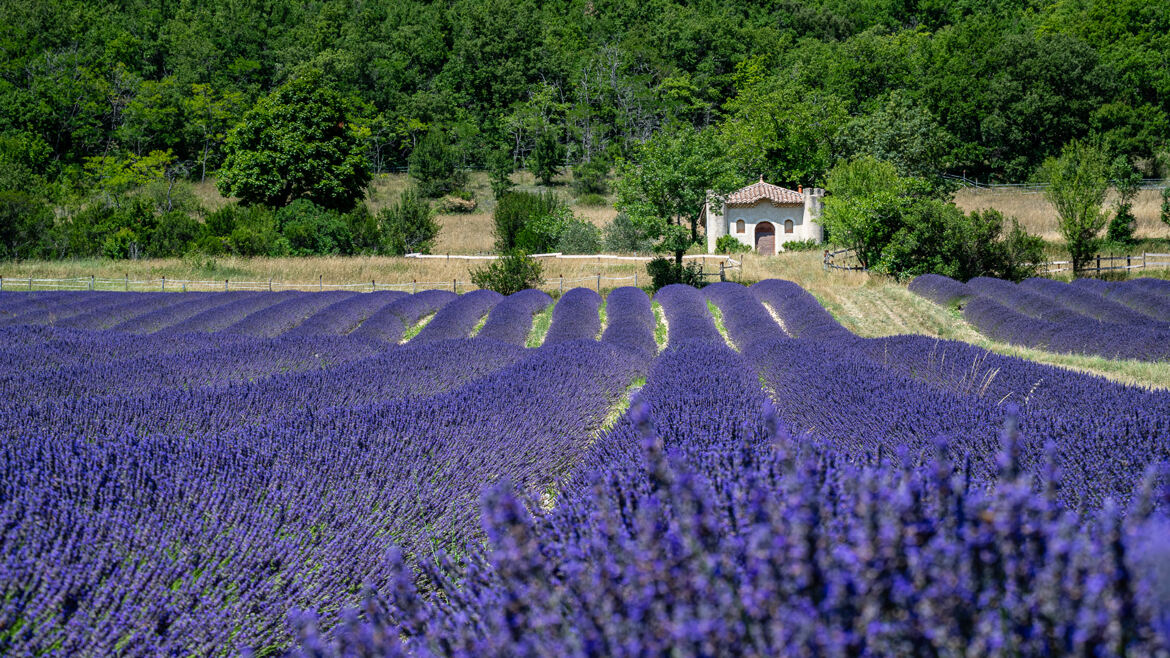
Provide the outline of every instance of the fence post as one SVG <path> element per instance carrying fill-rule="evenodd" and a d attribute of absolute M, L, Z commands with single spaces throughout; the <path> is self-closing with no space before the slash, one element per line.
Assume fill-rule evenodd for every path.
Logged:
<path fill-rule="evenodd" d="M 559 279 L 559 291 L 563 296 L 564 290 L 564 283 L 563 274 L 560 274 Z"/>
<path fill-rule="evenodd" d="M 322 276 L 323 275 L 319 274 L 319 292 L 323 290 Z"/>
<path fill-rule="evenodd" d="M 272 292 L 272 277 L 270 277 L 268 283 L 268 291 L 271 292 Z"/>
<path fill-rule="evenodd" d="M 634 287 L 639 287 L 638 284 L 638 274 L 637 270 L 635 270 L 634 279 Z"/>
<path fill-rule="evenodd" d="M 1146 269 L 1147 265 L 1146 261 L 1147 259 L 1147 253 L 1143 251 L 1142 258 L 1142 264 L 1141 269 Z"/>
<path fill-rule="evenodd" d="M 28 280 L 28 288 L 31 292 L 33 285 L 33 279 L 31 275 Z"/>
<path fill-rule="evenodd" d="M 600 291 L 600 285 L 601 277 L 600 273 L 597 273 L 596 285 L 596 289 L 599 294 Z"/>
<path fill-rule="evenodd" d="M 412 294 L 415 294 L 417 291 L 417 279 L 412 279 Z"/>
<path fill-rule="evenodd" d="M 94 290 L 95 277 L 91 273 L 91 279 L 89 287 L 89 290 L 92 291 Z"/>
<path fill-rule="evenodd" d="M 225 292 L 228 292 L 229 288 L 229 280 L 225 278 L 225 282 L 224 289 Z"/>
<path fill-rule="evenodd" d="M 124 290 L 128 292 L 129 288 L 128 281 L 128 274 L 127 272 L 124 276 Z"/>
<path fill-rule="evenodd" d="M 1126 257 L 1126 267 L 1127 273 L 1130 268 L 1131 262 L 1131 258 L 1129 254 L 1127 254 Z"/>
<path fill-rule="evenodd" d="M 161 291 L 165 293 L 165 284 L 166 280 L 165 276 L 161 276 Z"/>
<path fill-rule="evenodd" d="M 1096 254 L 1096 272 L 1099 276 L 1101 269 L 1100 263 L 1101 259 L 1100 254 Z M 1075 271 L 1074 273 L 1074 278 L 1075 276 Z"/>
<path fill-rule="evenodd" d="M 458 295 L 457 288 L 457 279 L 453 279 L 453 292 Z M 448 260 L 449 258 L 449 253 L 448 255 Z"/>
<path fill-rule="evenodd" d="M 371 280 L 372 292 L 376 292 L 376 281 L 372 279 L 373 280 Z"/>
<path fill-rule="evenodd" d="M 3 289 L 3 278 L 4 277 L 0 276 L 0 291 L 4 290 Z"/>
<path fill-rule="evenodd" d="M 726 281 L 725 272 L 725 263 L 722 261 L 720 261 L 719 268 L 719 273 L 720 281 L 722 282 Z"/>

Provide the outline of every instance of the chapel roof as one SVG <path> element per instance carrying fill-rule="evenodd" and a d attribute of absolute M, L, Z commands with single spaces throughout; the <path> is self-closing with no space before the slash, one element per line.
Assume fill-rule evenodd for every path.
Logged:
<path fill-rule="evenodd" d="M 726 202 L 728 206 L 739 207 L 752 206 L 763 200 L 769 201 L 774 205 L 800 205 L 804 203 L 803 193 L 764 182 L 762 175 L 759 181 L 734 192 L 728 196 Z"/>

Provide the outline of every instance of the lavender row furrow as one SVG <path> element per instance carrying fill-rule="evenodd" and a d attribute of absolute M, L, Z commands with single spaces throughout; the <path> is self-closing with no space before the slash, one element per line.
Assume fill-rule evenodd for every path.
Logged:
<path fill-rule="evenodd" d="M 533 322 L 533 316 L 552 304 L 552 299 L 544 292 L 533 289 L 528 289 L 507 296 L 493 307 L 485 324 L 476 335 L 477 338 L 495 340 L 521 346 L 525 344 Z"/>
<path fill-rule="evenodd" d="M 349 334 L 371 316 L 391 303 L 405 298 L 409 294 L 401 291 L 376 291 L 366 294 L 356 294 L 341 299 L 323 308 L 300 324 L 288 331 L 286 335 L 293 336 L 304 336 L 327 335 L 337 336 Z"/>
<path fill-rule="evenodd" d="M 215 293 L 184 293 L 190 297 L 179 304 L 156 309 L 150 312 L 128 319 L 121 323 L 110 327 L 110 330 L 138 334 L 149 334 L 179 323 L 206 311 L 225 305 L 240 298 L 243 293 L 235 292 Z"/>
<path fill-rule="evenodd" d="M 544 341 L 546 345 L 575 340 L 591 340 L 596 339 L 601 330 L 599 310 L 602 301 L 599 294 L 587 288 L 573 288 L 559 298 L 553 311 L 552 320 Z M 614 293 L 610 293 L 611 299 Z"/>
<path fill-rule="evenodd" d="M 258 311 L 223 329 L 223 333 L 269 338 L 280 336 L 302 323 L 323 309 L 334 303 L 363 293 L 348 291 L 328 291 L 326 292 L 293 292 L 278 303 Z"/>
<path fill-rule="evenodd" d="M 1106 298 L 1095 292 L 1063 282 L 1039 278 L 1024 279 L 1019 285 L 1023 288 L 1030 289 L 1045 295 L 1071 309 L 1105 323 L 1128 325 L 1139 329 L 1153 331 L 1170 331 L 1170 324 L 1159 322 L 1120 303 Z"/>
<path fill-rule="evenodd" d="M 476 290 L 459 296 L 437 312 L 434 317 L 412 340 L 419 342 L 466 338 L 480 321 L 505 297 L 491 290 Z"/>
<path fill-rule="evenodd" d="M 351 333 L 356 337 L 367 337 L 389 343 L 397 343 L 406 331 L 427 316 L 435 314 L 446 305 L 456 298 L 456 294 L 442 290 L 428 290 L 413 294 L 408 297 L 397 300 L 384 307 L 372 315 Z"/>
<path fill-rule="evenodd" d="M 157 335 L 172 335 L 190 333 L 214 333 L 240 322 L 249 316 L 288 299 L 297 293 L 287 291 L 274 293 L 256 292 L 246 292 L 239 298 L 226 304 L 214 307 L 180 322 L 160 330 Z"/>
<path fill-rule="evenodd" d="M 656 322 L 651 302 L 645 292 L 638 288 L 630 287 L 624 287 L 613 290 L 608 294 L 606 303 L 607 325 L 601 338 L 601 342 L 626 350 L 645 360 L 652 358 L 658 351 L 655 335 Z"/>
<path fill-rule="evenodd" d="M 955 304 L 974 293 L 967 285 L 945 276 L 934 274 L 925 274 L 917 277 L 909 283 L 908 289 L 918 295 L 934 302 L 945 306 Z"/>

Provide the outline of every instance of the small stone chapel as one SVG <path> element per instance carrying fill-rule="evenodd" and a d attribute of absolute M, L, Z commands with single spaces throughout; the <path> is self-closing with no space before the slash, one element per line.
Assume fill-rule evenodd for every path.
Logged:
<path fill-rule="evenodd" d="M 758 253 L 774 255 L 782 251 L 785 242 L 814 240 L 819 243 L 823 240 L 823 229 L 819 222 L 825 190 L 818 188 L 799 188 L 795 191 L 765 182 L 762 176 L 758 182 L 731 193 L 719 209 L 715 206 L 716 198 L 710 193 L 699 220 L 706 225 L 708 253 L 715 253 L 717 240 L 724 235 L 731 235 Z"/>

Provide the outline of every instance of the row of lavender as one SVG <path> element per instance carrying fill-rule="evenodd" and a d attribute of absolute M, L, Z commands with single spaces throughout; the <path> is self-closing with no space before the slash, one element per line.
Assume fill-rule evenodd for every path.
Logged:
<path fill-rule="evenodd" d="M 481 520 L 489 542 L 456 556 L 439 551 L 414 567 L 394 551 L 390 581 L 370 584 L 365 603 L 330 631 L 312 611 L 294 614 L 303 655 L 1161 655 L 1170 649 L 1170 558 L 1167 473 L 1170 395 L 1112 384 L 1102 379 L 988 353 L 968 345 L 919 337 L 862 340 L 848 333 L 807 293 L 789 282 L 765 281 L 749 288 L 717 283 L 703 292 L 668 286 L 657 294 L 670 328 L 669 342 L 628 413 L 583 456 L 552 511 L 504 483 L 484 491 Z M 704 301 L 719 307 L 728 341 L 716 329 Z"/>
<path fill-rule="evenodd" d="M 353 603 L 362 583 L 386 574 L 385 555 L 393 544 L 416 556 L 478 535 L 476 500 L 483 485 L 505 477 L 532 492 L 544 491 L 579 457 L 631 381 L 645 373 L 653 343 L 653 318 L 646 293 L 633 289 L 614 292 L 605 336 L 574 340 L 556 317 L 551 328 L 565 339 L 531 351 L 522 348 L 534 315 L 552 301 L 534 290 L 505 298 L 495 293 L 392 295 L 252 295 L 0 296 L 7 323 L 0 401 L 0 654 L 46 653 L 105 655 L 211 654 L 289 645 L 286 615 L 290 607 L 318 606 L 330 612 Z M 399 346 L 404 330 L 433 314 L 417 336 Z M 79 319 L 66 329 L 58 321 L 63 315 Z M 566 314 L 580 316 L 571 299 Z"/>
<path fill-rule="evenodd" d="M 1091 279 L 1078 279 L 1071 284 L 1045 279 L 1029 279 L 1018 284 L 993 278 L 977 277 L 964 284 L 940 275 L 929 274 L 917 277 L 910 283 L 910 290 L 939 304 L 962 306 L 963 317 L 977 330 L 991 339 L 1048 351 L 1150 361 L 1170 360 L 1170 280 L 1140 279 L 1121 282 L 1107 282 Z"/>

